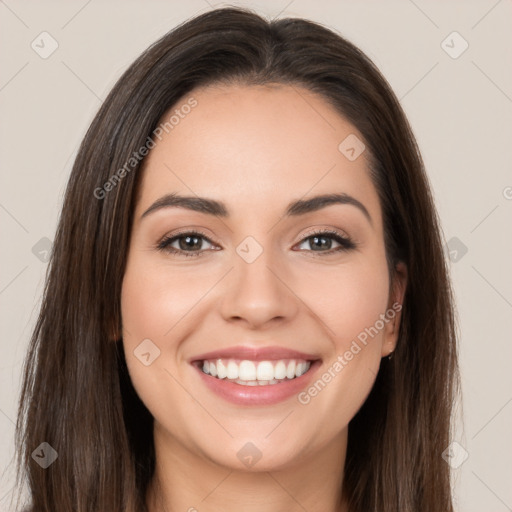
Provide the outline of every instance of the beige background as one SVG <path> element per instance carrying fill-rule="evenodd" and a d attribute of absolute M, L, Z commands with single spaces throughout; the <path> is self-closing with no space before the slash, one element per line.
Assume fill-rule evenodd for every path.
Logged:
<path fill-rule="evenodd" d="M 400 99 L 415 131 L 432 183 L 445 235 L 452 251 L 451 267 L 460 317 L 463 419 L 454 438 L 463 448 L 456 448 L 452 460 L 455 466 L 466 450 L 470 457 L 455 471 L 457 511 L 494 512 L 512 511 L 512 449 L 509 436 L 512 431 L 511 312 L 512 307 L 510 222 L 512 205 L 511 146 L 512 77 L 510 72 L 512 4 L 507 0 L 428 2 L 424 0 L 372 1 L 281 0 L 239 3 L 270 17 L 300 16 L 315 20 L 337 30 L 364 50 L 384 73 Z M 79 144 L 100 103 L 127 65 L 147 46 L 184 19 L 224 4 L 212 1 L 86 1 L 48 2 L 0 0 L 0 56 L 1 166 L 0 211 L 1 234 L 0 297 L 2 335 L 0 339 L 0 510 L 7 510 L 13 483 L 13 435 L 22 364 L 31 330 L 35 322 L 46 268 L 45 251 L 53 239 L 65 185 Z M 56 51 L 45 60 L 31 48 L 32 41 L 41 46 L 39 34 L 45 30 L 59 43 Z M 455 30 L 470 46 L 457 58 L 450 57 L 463 49 L 464 41 L 455 34 L 442 43 Z M 50 48 L 50 36 L 45 36 L 45 49 Z"/>

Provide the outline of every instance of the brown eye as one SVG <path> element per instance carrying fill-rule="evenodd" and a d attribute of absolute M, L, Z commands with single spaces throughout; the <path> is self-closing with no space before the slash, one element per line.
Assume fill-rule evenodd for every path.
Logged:
<path fill-rule="evenodd" d="M 199 232 L 191 231 L 168 237 L 166 237 L 158 244 L 157 249 L 166 252 L 188 256 L 198 256 L 208 249 L 203 249 L 203 244 L 205 241 L 213 245 L 211 241 L 203 234 Z"/>
<path fill-rule="evenodd" d="M 355 244 L 347 237 L 332 231 L 320 231 L 310 235 L 301 242 L 301 244 L 309 243 L 310 251 L 330 254 L 334 252 L 348 250 L 355 248 Z M 333 248 L 333 242 L 339 246 Z"/>

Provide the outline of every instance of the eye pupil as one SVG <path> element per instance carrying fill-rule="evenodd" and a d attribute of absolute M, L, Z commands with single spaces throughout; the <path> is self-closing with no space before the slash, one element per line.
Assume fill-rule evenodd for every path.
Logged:
<path fill-rule="evenodd" d="M 318 244 L 320 245 L 319 249 L 330 249 L 331 247 L 332 241 L 329 237 L 321 236 L 316 236 L 312 237 L 313 242 L 312 246 L 314 249 L 312 250 L 318 250 L 314 248 L 316 246 L 313 244 Z M 319 242 L 321 239 L 324 243 Z"/>
<path fill-rule="evenodd" d="M 201 237 L 199 236 L 182 236 L 179 240 L 179 245 L 181 250 L 200 249 L 201 247 Z M 192 245 L 188 245 L 192 239 L 196 243 L 192 243 Z"/>

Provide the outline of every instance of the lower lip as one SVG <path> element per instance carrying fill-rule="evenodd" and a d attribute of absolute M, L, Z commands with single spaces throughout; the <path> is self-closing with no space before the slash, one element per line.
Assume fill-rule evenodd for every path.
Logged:
<path fill-rule="evenodd" d="M 222 398 L 232 403 L 239 405 L 273 405 L 288 399 L 293 396 L 298 394 L 308 385 L 317 369 L 320 365 L 322 361 L 318 360 L 310 363 L 312 364 L 306 373 L 299 377 L 272 385 L 245 386 L 224 379 L 220 379 L 211 376 L 203 372 L 199 365 L 195 364 L 193 366 L 199 373 L 203 381 L 208 388 Z"/>

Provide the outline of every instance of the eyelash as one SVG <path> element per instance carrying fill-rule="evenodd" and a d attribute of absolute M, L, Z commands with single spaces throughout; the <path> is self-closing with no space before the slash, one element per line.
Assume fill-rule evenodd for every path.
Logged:
<path fill-rule="evenodd" d="M 214 244 L 205 234 L 199 231 L 188 231 L 165 237 L 157 244 L 156 249 L 160 251 L 167 252 L 171 254 L 188 257 L 198 257 L 203 255 L 206 250 L 196 251 L 183 251 L 183 250 L 170 247 L 170 244 L 177 240 L 186 236 L 196 236 L 204 239 L 210 243 Z M 319 230 L 307 234 L 301 241 L 299 245 L 308 240 L 317 236 L 321 236 L 333 239 L 340 244 L 340 246 L 326 251 L 319 251 L 315 256 L 331 255 L 337 252 L 350 250 L 356 248 L 356 244 L 348 237 L 340 235 L 338 232 L 329 230 Z M 311 250 L 309 252 L 317 252 Z"/>

